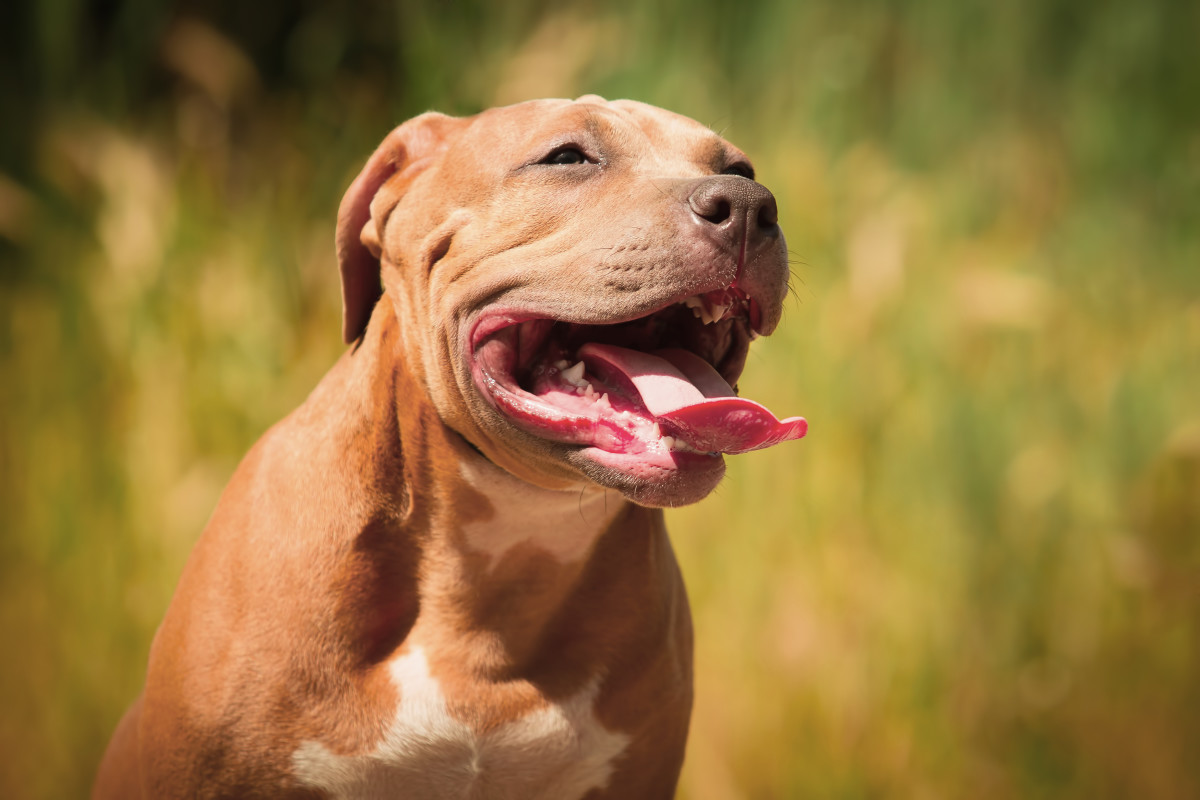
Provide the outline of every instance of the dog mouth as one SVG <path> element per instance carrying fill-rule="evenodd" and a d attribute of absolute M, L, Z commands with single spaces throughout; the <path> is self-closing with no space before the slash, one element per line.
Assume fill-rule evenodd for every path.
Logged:
<path fill-rule="evenodd" d="M 778 418 L 762 405 L 737 396 L 736 388 L 759 315 L 754 301 L 736 286 L 685 298 L 645 316 L 612 324 L 582 324 L 543 318 L 518 318 L 502 314 L 486 316 L 476 326 L 472 338 L 472 373 L 476 385 L 486 399 L 518 428 L 550 441 L 587 448 L 605 465 L 641 473 L 643 468 L 674 469 L 803 437 L 808 427 L 803 417 Z"/>

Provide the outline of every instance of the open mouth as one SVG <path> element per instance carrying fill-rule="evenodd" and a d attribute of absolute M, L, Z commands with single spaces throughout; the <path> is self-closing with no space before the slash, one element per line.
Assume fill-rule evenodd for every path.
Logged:
<path fill-rule="evenodd" d="M 750 297 L 736 287 L 690 297 L 643 317 L 615 324 L 579 324 L 546 319 L 518 319 L 502 316 L 485 317 L 472 336 L 473 377 L 482 394 L 519 428 L 548 440 L 601 450 L 602 461 L 613 466 L 677 469 L 691 463 L 759 449 L 806 435 L 807 422 L 798 416 L 780 420 L 764 406 L 737 396 L 735 386 L 744 366 L 758 311 Z"/>

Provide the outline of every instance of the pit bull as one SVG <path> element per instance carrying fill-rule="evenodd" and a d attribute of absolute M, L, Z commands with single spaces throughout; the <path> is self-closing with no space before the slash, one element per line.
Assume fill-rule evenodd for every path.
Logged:
<path fill-rule="evenodd" d="M 724 476 L 724 457 L 804 436 L 803 418 L 780 419 L 735 391 L 751 340 L 776 328 L 787 289 L 788 264 L 775 201 L 743 153 L 695 121 L 641 103 L 589 97 L 523 103 L 461 119 L 428 112 L 391 131 L 350 187 L 339 209 L 336 236 L 348 349 L 301 407 L 265 433 L 237 469 L 187 564 L 151 650 L 144 691 L 120 723 L 99 770 L 94 798 L 134 798 L 667 798 L 673 794 L 683 759 L 692 701 L 692 627 L 683 584 L 660 508 L 698 502 Z"/>

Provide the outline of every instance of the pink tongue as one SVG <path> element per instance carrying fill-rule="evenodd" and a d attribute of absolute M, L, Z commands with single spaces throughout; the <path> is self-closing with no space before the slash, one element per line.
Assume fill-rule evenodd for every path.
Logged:
<path fill-rule="evenodd" d="M 736 397 L 731 387 L 707 362 L 686 350 L 668 349 L 652 354 L 609 345 L 591 343 L 580 348 L 579 355 L 594 372 L 620 373 L 635 387 L 648 411 L 655 417 L 663 433 L 680 438 L 698 451 L 737 454 L 771 446 L 778 443 L 803 437 L 807 431 L 807 421 L 800 416 L 779 420 L 765 407 L 752 401 Z"/>

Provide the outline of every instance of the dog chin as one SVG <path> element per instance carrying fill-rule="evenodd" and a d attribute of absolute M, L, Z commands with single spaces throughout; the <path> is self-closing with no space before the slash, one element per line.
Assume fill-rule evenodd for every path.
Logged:
<path fill-rule="evenodd" d="M 690 456 L 677 462 L 673 468 L 630 461 L 626 458 L 614 458 L 612 454 L 591 447 L 569 453 L 567 461 L 597 485 L 618 491 L 628 500 L 642 506 L 655 508 L 678 507 L 693 504 L 707 497 L 717 486 L 725 474 L 725 462 L 721 455 Z"/>
<path fill-rule="evenodd" d="M 610 453 L 596 448 L 565 445 L 508 430 L 526 442 L 520 451 L 526 455 L 516 464 L 496 459 L 464 438 L 464 446 L 496 466 L 502 465 L 516 477 L 546 489 L 560 490 L 583 479 L 598 486 L 616 491 L 628 500 L 644 507 L 657 508 L 681 507 L 698 502 L 708 496 L 724 477 L 726 468 L 723 456 L 719 454 L 676 454 L 670 466 L 642 461 L 622 454 Z"/>

